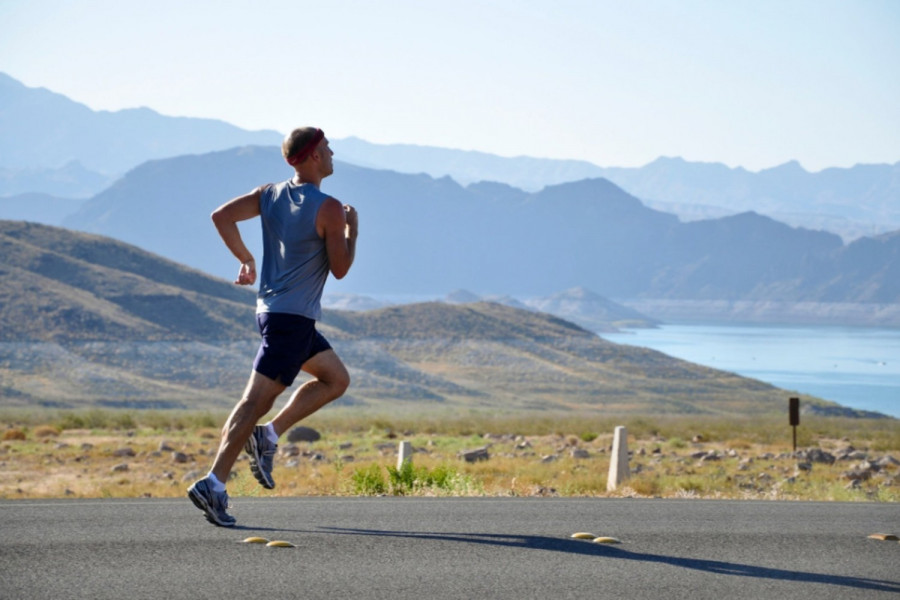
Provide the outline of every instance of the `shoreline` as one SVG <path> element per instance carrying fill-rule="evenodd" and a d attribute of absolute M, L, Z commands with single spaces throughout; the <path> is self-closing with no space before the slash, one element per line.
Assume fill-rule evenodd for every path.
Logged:
<path fill-rule="evenodd" d="M 900 393 L 900 364 L 894 357 L 900 347 L 900 329 L 822 325 L 771 325 L 739 323 L 707 323 L 666 323 L 656 329 L 631 329 L 613 334 L 599 334 L 604 338 L 616 343 L 653 349 L 692 363 L 735 373 L 773 385 L 789 394 L 820 398 L 851 410 L 876 412 L 894 418 L 900 418 L 896 398 Z"/>
<path fill-rule="evenodd" d="M 900 304 L 858 303 L 795 302 L 759 300 L 686 300 L 641 298 L 616 300 L 621 304 L 655 319 L 673 324 L 712 324 L 788 326 L 823 326 L 848 327 L 900 328 Z"/>

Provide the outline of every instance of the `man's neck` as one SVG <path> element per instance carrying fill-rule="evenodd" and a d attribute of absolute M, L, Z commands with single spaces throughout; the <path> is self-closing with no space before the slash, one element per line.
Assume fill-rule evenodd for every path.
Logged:
<path fill-rule="evenodd" d="M 318 188 L 320 187 L 322 177 L 315 177 L 305 176 L 299 173 L 296 173 L 292 180 L 296 184 L 311 184 Z"/>

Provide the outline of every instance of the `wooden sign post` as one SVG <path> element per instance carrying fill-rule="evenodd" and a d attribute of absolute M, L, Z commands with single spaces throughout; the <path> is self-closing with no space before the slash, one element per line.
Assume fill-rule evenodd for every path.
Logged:
<path fill-rule="evenodd" d="M 797 452 L 797 429 L 796 429 L 800 422 L 799 407 L 799 398 L 794 397 L 789 399 L 789 420 L 790 424 L 793 428 L 793 451 Z"/>

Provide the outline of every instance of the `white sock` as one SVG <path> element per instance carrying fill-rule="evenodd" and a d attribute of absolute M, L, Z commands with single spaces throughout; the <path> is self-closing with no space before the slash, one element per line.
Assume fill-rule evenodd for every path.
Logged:
<path fill-rule="evenodd" d="M 226 490 L 225 484 L 220 481 L 212 471 L 206 476 L 212 485 L 212 490 L 215 492 L 222 492 Z"/>
<path fill-rule="evenodd" d="M 276 433 L 273 425 L 271 421 L 263 425 L 266 427 L 267 437 L 270 442 L 274 444 L 277 444 L 279 437 Z"/>

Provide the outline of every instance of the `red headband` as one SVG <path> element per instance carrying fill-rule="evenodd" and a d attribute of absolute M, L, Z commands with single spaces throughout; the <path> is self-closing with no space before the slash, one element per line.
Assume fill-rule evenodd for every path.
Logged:
<path fill-rule="evenodd" d="M 309 157 L 324 137 L 324 133 L 321 129 L 317 129 L 311 140 L 301 148 L 285 158 L 287 163 L 293 166 L 299 164 Z"/>

